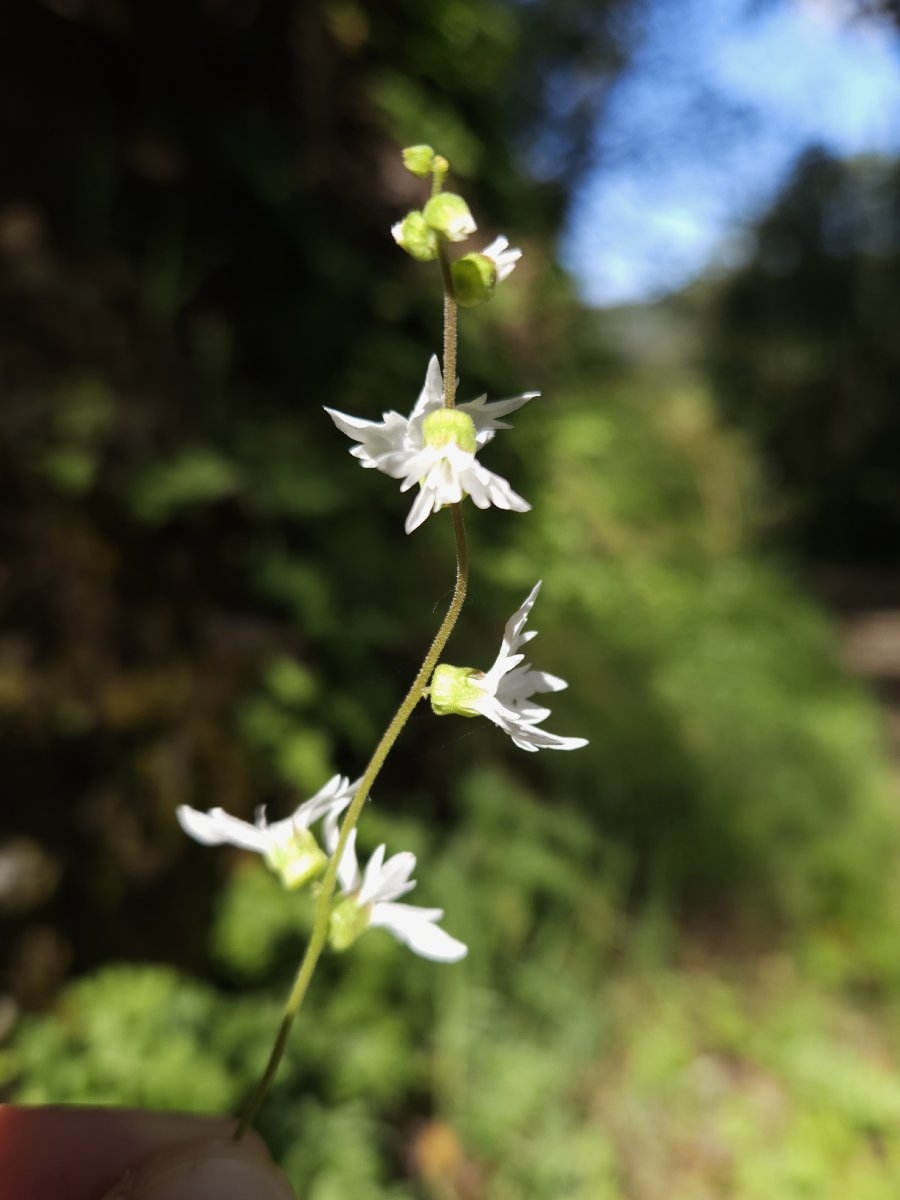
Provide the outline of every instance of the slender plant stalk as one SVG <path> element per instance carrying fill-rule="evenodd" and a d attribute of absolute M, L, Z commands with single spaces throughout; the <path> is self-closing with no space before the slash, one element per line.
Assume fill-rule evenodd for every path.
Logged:
<path fill-rule="evenodd" d="M 426 690 L 427 685 L 460 614 L 466 597 L 469 571 L 469 555 L 462 503 L 451 505 L 456 549 L 456 576 L 454 590 L 447 612 L 411 686 L 381 738 L 368 764 L 342 823 L 338 840 L 322 880 L 316 903 L 313 929 L 286 1003 L 280 1027 L 264 1071 L 239 1119 L 233 1138 L 237 1142 L 253 1123 L 281 1062 L 291 1028 L 303 1002 L 319 959 L 326 943 L 338 868 L 351 833 L 357 824 L 372 786 L 397 738 Z M 457 307 L 453 297 L 446 252 L 442 244 L 440 251 L 442 275 L 445 280 L 444 314 L 444 402 L 447 408 L 455 404 L 457 340 Z"/>
<path fill-rule="evenodd" d="M 457 382 L 457 316 L 458 310 L 452 294 L 445 292 L 444 301 L 444 359 L 443 368 L 444 406 L 448 408 L 454 407 Z"/>

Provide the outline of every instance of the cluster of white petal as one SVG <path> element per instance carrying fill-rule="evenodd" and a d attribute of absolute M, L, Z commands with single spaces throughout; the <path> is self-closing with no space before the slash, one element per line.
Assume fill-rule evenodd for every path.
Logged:
<path fill-rule="evenodd" d="M 404 525 L 409 534 L 443 506 L 459 502 L 468 494 L 479 508 L 495 507 L 520 512 L 528 511 L 531 507 L 502 477 L 484 468 L 477 460 L 477 452 L 491 440 L 498 429 L 510 428 L 501 418 L 516 410 L 540 393 L 524 393 L 504 400 L 489 402 L 482 396 L 473 401 L 455 406 L 453 411 L 467 415 L 475 427 L 475 449 L 464 448 L 452 440 L 441 446 L 428 445 L 424 428 L 426 417 L 443 408 L 443 382 L 438 357 L 431 357 L 423 388 L 409 418 L 392 411 L 384 414 L 380 422 L 357 418 L 326 407 L 336 426 L 357 443 L 350 452 L 366 467 L 377 469 L 400 481 L 402 493 L 419 484 L 420 489 Z"/>
<path fill-rule="evenodd" d="M 443 910 L 425 908 L 398 902 L 398 898 L 415 889 L 416 883 L 411 877 L 416 865 L 416 856 L 410 852 L 401 852 L 385 860 L 385 844 L 379 845 L 361 873 L 356 854 L 356 829 L 350 835 L 338 866 L 338 877 L 343 895 L 352 898 L 361 910 L 368 910 L 368 926 L 383 928 L 420 956 L 439 962 L 457 962 L 467 954 L 467 946 L 447 933 L 436 924 L 443 918 Z M 336 840 L 327 848 L 334 854 Z"/>
<path fill-rule="evenodd" d="M 481 252 L 484 256 L 492 261 L 497 272 L 497 283 L 502 282 L 509 276 L 522 256 L 522 250 L 516 247 L 510 247 L 508 239 L 501 234 Z"/>
<path fill-rule="evenodd" d="M 522 605 L 507 622 L 497 658 L 487 674 L 470 676 L 469 683 L 482 694 L 470 701 L 472 707 L 504 730 L 518 747 L 528 751 L 544 749 L 573 750 L 588 744 L 586 739 L 554 735 L 540 725 L 550 714 L 550 709 L 534 702 L 532 697 L 538 694 L 558 692 L 568 687 L 566 681 L 547 672 L 534 670 L 519 649 L 538 635 L 536 630 L 525 631 L 525 626 L 541 586 L 540 580 L 531 591 Z"/>
<path fill-rule="evenodd" d="M 455 962 L 466 955 L 467 947 L 438 927 L 437 923 L 444 915 L 441 909 L 427 909 L 395 902 L 417 885 L 410 877 L 416 865 L 416 856 L 409 852 L 400 853 L 384 861 L 385 845 L 378 846 L 362 875 L 359 870 L 355 848 L 357 832 L 353 830 L 338 866 L 338 878 L 343 895 L 351 898 L 367 917 L 366 926 L 384 928 L 419 955 L 438 961 Z M 329 854 L 335 853 L 339 835 L 338 819 L 351 802 L 360 781 L 351 782 L 345 777 L 336 774 L 311 798 L 305 802 L 288 818 L 269 825 L 262 809 L 258 811 L 255 825 L 234 817 L 218 807 L 203 813 L 186 805 L 177 808 L 177 817 L 186 834 L 204 845 L 230 845 L 261 854 L 270 862 L 299 834 L 321 819 L 323 839 Z"/>
<path fill-rule="evenodd" d="M 347 777 L 334 775 L 313 797 L 301 804 L 291 816 L 271 824 L 267 822 L 264 808 L 257 809 L 255 825 L 234 817 L 218 807 L 204 813 L 183 804 L 175 812 L 182 829 L 191 837 L 204 845 L 230 845 L 269 856 L 280 847 L 287 846 L 298 833 L 309 828 L 318 820 L 323 819 L 323 835 L 326 841 L 336 836 L 339 817 L 350 804 L 360 780 L 351 783 Z"/>

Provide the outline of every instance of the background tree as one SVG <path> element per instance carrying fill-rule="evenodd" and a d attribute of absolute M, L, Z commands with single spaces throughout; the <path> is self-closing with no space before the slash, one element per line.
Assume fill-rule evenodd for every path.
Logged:
<path fill-rule="evenodd" d="M 476 0 L 272 3 L 91 0 L 54 4 L 17 0 L 0 13 L 0 440 L 5 634 L 0 651 L 6 826 L 27 838 L 15 852 L 25 878 L 38 854 L 43 884 L 9 903 L 48 918 L 16 917 L 6 931 L 6 957 L 18 995 L 38 1002 L 67 971 L 118 954 L 192 958 L 199 950 L 209 878 L 175 864 L 183 849 L 170 817 L 177 802 L 217 801 L 244 813 L 290 786 L 316 788 L 334 750 L 364 755 L 428 627 L 388 551 L 401 509 L 361 503 L 353 467 L 321 407 L 377 412 L 415 394 L 440 325 L 432 291 L 397 251 L 387 230 L 419 193 L 397 158 L 398 142 L 431 138 L 451 155 L 487 225 L 502 212 L 529 246 L 526 286 L 466 344 L 466 389 L 514 388 L 563 353 L 573 305 L 550 260 L 552 243 L 606 88 L 624 58 L 607 20 L 621 4 L 528 6 Z M 438 600 L 445 586 L 444 554 L 426 534 L 416 567 Z M 283 706 L 304 708 L 304 728 L 287 733 Z M 372 612 L 359 606 L 361 581 Z"/>
<path fill-rule="evenodd" d="M 764 454 L 781 509 L 777 517 L 780 530 L 806 555 L 819 562 L 892 563 L 900 525 L 900 489 L 897 472 L 900 438 L 896 385 L 900 356 L 893 318 L 900 293 L 900 171 L 895 161 L 867 158 L 842 163 L 818 150 L 805 156 L 775 205 L 754 231 L 754 250 L 747 264 L 714 292 L 709 311 L 707 357 L 716 391 L 730 420 L 753 434 Z"/>

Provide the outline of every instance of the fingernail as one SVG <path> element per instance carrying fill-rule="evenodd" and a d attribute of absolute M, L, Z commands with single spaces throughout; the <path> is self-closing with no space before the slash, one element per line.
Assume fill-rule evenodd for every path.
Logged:
<path fill-rule="evenodd" d="M 296 1200 L 295 1195 L 283 1174 L 271 1163 L 240 1145 L 229 1143 L 214 1143 L 192 1148 L 182 1148 L 174 1154 L 159 1156 L 123 1180 L 108 1196 L 106 1200 Z"/>

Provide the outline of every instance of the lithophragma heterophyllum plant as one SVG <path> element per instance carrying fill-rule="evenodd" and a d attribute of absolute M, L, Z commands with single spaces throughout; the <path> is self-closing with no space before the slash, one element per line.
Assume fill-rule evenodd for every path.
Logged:
<path fill-rule="evenodd" d="M 240 1137 L 252 1123 L 278 1067 L 290 1031 L 324 949 L 347 950 L 369 927 L 381 927 L 417 954 L 444 964 L 464 958 L 468 948 L 441 926 L 442 909 L 418 907 L 403 900 L 414 888 L 415 855 L 405 851 L 388 856 L 381 844 L 362 868 L 356 855 L 356 827 L 372 787 L 392 746 L 418 703 L 427 696 L 436 715 L 486 716 L 525 751 L 578 749 L 586 739 L 556 735 L 543 727 L 551 711 L 533 698 L 565 688 L 565 681 L 526 663 L 522 649 L 537 633 L 525 628 L 540 587 L 539 581 L 506 623 L 497 660 L 487 671 L 439 662 L 463 606 L 470 573 L 463 504 L 468 496 L 480 510 L 492 507 L 523 514 L 531 507 L 505 479 L 490 470 L 478 458 L 498 431 L 510 428 L 504 419 L 539 394 L 532 392 L 489 403 L 485 396 L 457 405 L 457 308 L 483 304 L 514 269 L 522 253 L 500 236 L 482 250 L 456 255 L 451 250 L 477 231 L 466 200 L 443 189 L 449 166 L 446 159 L 423 144 L 403 151 L 404 166 L 414 175 L 431 181 L 431 195 L 421 210 L 411 212 L 391 229 L 396 243 L 416 260 L 438 264 L 444 295 L 443 371 L 436 356 L 428 362 L 424 385 L 408 416 L 391 410 L 377 421 L 326 409 L 337 428 L 354 442 L 350 451 L 364 467 L 381 471 L 399 482 L 401 491 L 416 491 L 404 528 L 410 535 L 430 516 L 449 507 L 455 538 L 457 578 L 448 610 L 411 686 L 358 780 L 336 775 L 287 818 L 270 824 L 261 810 L 254 825 L 215 809 L 204 813 L 182 806 L 178 819 L 189 836 L 206 845 L 228 844 L 259 853 L 286 888 L 316 887 L 313 928 L 288 999 L 269 1060 L 239 1120 L 235 1137 Z"/>

